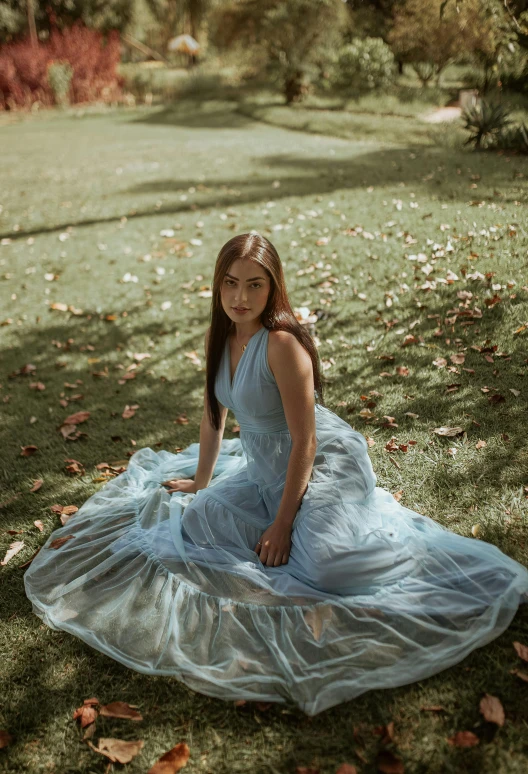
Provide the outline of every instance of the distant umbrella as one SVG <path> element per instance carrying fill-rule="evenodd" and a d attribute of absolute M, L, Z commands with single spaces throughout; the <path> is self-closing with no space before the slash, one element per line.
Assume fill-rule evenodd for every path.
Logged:
<path fill-rule="evenodd" d="M 185 53 L 189 55 L 194 55 L 199 52 L 200 47 L 199 43 L 190 35 L 184 34 L 171 39 L 167 44 L 167 48 L 172 51 L 176 51 Z"/>

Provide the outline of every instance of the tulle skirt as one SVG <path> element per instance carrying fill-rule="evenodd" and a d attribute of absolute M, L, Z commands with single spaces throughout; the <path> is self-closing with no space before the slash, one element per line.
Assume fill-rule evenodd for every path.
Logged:
<path fill-rule="evenodd" d="M 243 432 L 240 438 L 223 440 L 211 484 L 195 494 L 167 493 L 161 482 L 195 475 L 199 454 L 198 442 L 177 453 L 142 448 L 132 456 L 127 469 L 88 499 L 68 522 L 50 536 L 24 575 L 25 588 L 35 613 L 51 628 L 67 631 L 121 663 L 142 673 L 174 676 L 193 689 L 218 698 L 292 702 L 310 716 L 371 689 L 401 686 L 430 676 L 462 660 L 470 652 L 494 639 L 508 627 L 520 603 L 528 601 L 528 570 L 489 543 L 460 536 L 400 504 L 389 492 L 377 486 L 364 437 L 331 411 L 316 404 L 317 451 L 311 478 L 293 524 L 289 563 L 275 567 L 263 565 L 254 549 L 264 530 L 273 522 L 284 486 L 291 441 L 289 433 Z M 60 537 L 69 537 L 56 548 L 51 545 Z"/>

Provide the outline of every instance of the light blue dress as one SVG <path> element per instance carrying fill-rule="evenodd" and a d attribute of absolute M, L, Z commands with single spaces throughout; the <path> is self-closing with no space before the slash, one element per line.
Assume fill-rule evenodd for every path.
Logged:
<path fill-rule="evenodd" d="M 279 391 L 267 360 L 269 329 L 262 327 L 250 338 L 231 382 L 229 345 L 226 341 L 215 387 L 218 401 L 233 410 L 240 425 L 240 438 L 224 439 L 210 485 L 194 494 L 168 493 L 160 482 L 195 475 L 199 454 L 198 442 L 177 453 L 142 448 L 130 458 L 128 469 L 91 496 L 65 526 L 53 532 L 24 575 L 25 589 L 35 612 L 51 628 L 65 630 L 128 667 L 149 674 L 174 676 L 196 691 L 220 698 L 294 703 L 310 716 L 373 688 L 395 687 L 420 680 L 461 661 L 467 654 L 493 640 L 507 628 L 521 602 L 528 602 L 528 570 L 491 544 L 458 535 L 402 505 L 387 491 L 377 486 L 365 438 L 325 406 L 315 405 L 317 449 L 310 481 L 293 524 L 289 563 L 276 567 L 265 566 L 253 550 L 263 531 L 273 522 L 284 486 L 291 443 Z M 49 548 L 53 539 L 74 535 L 58 549 Z"/>

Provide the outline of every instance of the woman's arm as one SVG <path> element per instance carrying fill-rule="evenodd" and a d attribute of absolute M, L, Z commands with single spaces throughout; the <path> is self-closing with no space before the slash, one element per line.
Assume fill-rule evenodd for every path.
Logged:
<path fill-rule="evenodd" d="M 196 493 L 200 489 L 207 488 L 211 480 L 215 465 L 219 454 L 221 442 L 223 437 L 228 409 L 220 403 L 220 418 L 221 422 L 219 430 L 214 429 L 209 420 L 207 386 L 204 390 L 204 409 L 200 425 L 199 448 L 199 458 L 196 473 L 194 479 L 178 479 L 165 483 L 170 486 L 169 493 L 176 491 L 192 492 Z M 205 335 L 204 346 L 205 354 L 207 355 L 209 332 L 209 327 Z"/>
<path fill-rule="evenodd" d="M 291 528 L 307 487 L 311 473 L 317 445 L 315 419 L 315 410 L 313 368 L 310 356 L 294 335 L 286 331 L 271 331 L 269 338 L 268 362 L 279 388 L 292 443 L 283 493 L 274 522 L 263 534 L 255 549 L 263 563 L 273 567 L 287 562 L 291 541 Z"/>

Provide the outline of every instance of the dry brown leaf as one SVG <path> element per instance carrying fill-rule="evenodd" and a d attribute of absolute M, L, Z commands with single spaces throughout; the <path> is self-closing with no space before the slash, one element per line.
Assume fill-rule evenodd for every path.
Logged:
<path fill-rule="evenodd" d="M 528 662 L 528 646 L 524 645 L 517 641 L 514 641 L 513 645 L 519 657 L 524 660 Z"/>
<path fill-rule="evenodd" d="M 403 761 L 391 752 L 392 751 L 384 750 L 377 755 L 376 764 L 378 771 L 384 774 L 404 774 L 404 766 Z"/>
<path fill-rule="evenodd" d="M 87 744 L 95 751 L 109 758 L 112 762 L 127 763 L 131 761 L 138 754 L 145 744 L 142 740 L 130 741 L 126 741 L 113 738 L 100 738 L 98 748 L 87 739 Z"/>
<path fill-rule="evenodd" d="M 190 754 L 190 750 L 187 743 L 183 742 L 178 744 L 166 753 L 160 757 L 158 761 L 150 768 L 147 774 L 174 774 L 187 765 Z"/>
<path fill-rule="evenodd" d="M 90 416 L 90 412 L 85 410 L 84 411 L 80 411 L 68 416 L 64 419 L 62 423 L 63 425 L 68 424 L 74 425 L 75 424 L 79 424 L 86 421 Z"/>
<path fill-rule="evenodd" d="M 35 527 L 41 532 L 43 531 L 44 527 L 44 526 L 41 520 L 35 520 L 34 523 Z"/>
<path fill-rule="evenodd" d="M 66 542 L 75 537 L 74 535 L 70 535 L 56 539 L 50 543 L 49 548 L 57 549 L 59 548 L 66 543 Z"/>
<path fill-rule="evenodd" d="M 510 669 L 510 674 L 512 674 L 516 676 L 525 682 L 528 682 L 528 673 L 516 669 L 512 669 L 511 671 Z"/>
<path fill-rule="evenodd" d="M 477 450 L 483 448 L 487 445 L 487 442 L 485 440 L 481 440 L 479 439 L 475 445 L 475 447 Z"/>
<path fill-rule="evenodd" d="M 20 456 L 24 456 L 27 457 L 33 455 L 37 450 L 38 452 L 38 447 L 35 445 L 29 445 L 25 446 L 20 447 L 22 450 Z"/>
<path fill-rule="evenodd" d="M 454 746 L 463 748 L 468 747 L 472 747 L 478 745 L 480 740 L 473 732 L 467 731 L 460 731 L 447 739 L 448 743 Z"/>
<path fill-rule="evenodd" d="M 483 715 L 486 721 L 494 723 L 499 726 L 503 726 L 505 721 L 505 715 L 503 706 L 498 697 L 486 694 L 480 701 L 480 711 Z"/>
<path fill-rule="evenodd" d="M 93 706 L 85 704 L 74 711 L 73 716 L 74 720 L 78 719 L 80 722 L 81 728 L 84 728 L 92 723 L 94 723 L 97 717 L 98 713 L 96 709 Z"/>
<path fill-rule="evenodd" d="M 35 492 L 39 490 L 43 484 L 43 480 L 41 479 L 36 479 L 32 487 L 29 491 L 31 492 Z"/>
<path fill-rule="evenodd" d="M 452 363 L 457 364 L 463 364 L 465 361 L 465 354 L 463 353 L 454 353 L 456 354 L 450 355 L 450 359 Z"/>
<path fill-rule="evenodd" d="M 65 466 L 65 471 L 73 475 L 78 475 L 76 474 L 82 475 L 86 472 L 84 467 L 82 463 L 72 458 L 65 458 L 66 465 Z"/>
<path fill-rule="evenodd" d="M 17 566 L 20 568 L 24 568 L 30 565 L 33 560 L 40 550 L 40 546 L 30 558 L 29 560 L 24 563 L 20 565 Z"/>
<path fill-rule="evenodd" d="M 403 496 L 404 490 L 398 490 L 397 492 L 393 493 L 393 497 L 399 502 Z"/>
<path fill-rule="evenodd" d="M 336 771 L 336 774 L 357 774 L 357 770 L 355 766 L 347 763 L 343 763 Z"/>
<path fill-rule="evenodd" d="M 314 638 L 318 641 L 320 640 L 321 636 L 332 617 L 332 612 L 329 605 L 322 604 L 316 606 L 311 610 L 307 610 L 304 614 L 305 621 L 312 631 Z"/>
<path fill-rule="evenodd" d="M 9 548 L 6 553 L 3 560 L 0 563 L 0 565 L 4 566 L 18 553 L 24 548 L 24 541 L 16 541 L 11 543 Z"/>
<path fill-rule="evenodd" d="M 373 733 L 382 736 L 381 742 L 383 745 L 387 745 L 394 741 L 394 721 L 390 721 L 387 725 L 381 726 L 377 726 L 373 728 Z"/>
<path fill-rule="evenodd" d="M 6 731 L 4 730 L 0 730 L 0 749 L 7 747 L 13 740 L 13 736 Z"/>
<path fill-rule="evenodd" d="M 100 707 L 100 715 L 109 717 L 127 719 L 135 721 L 140 721 L 144 719 L 138 711 L 126 702 L 116 701 Z"/>

